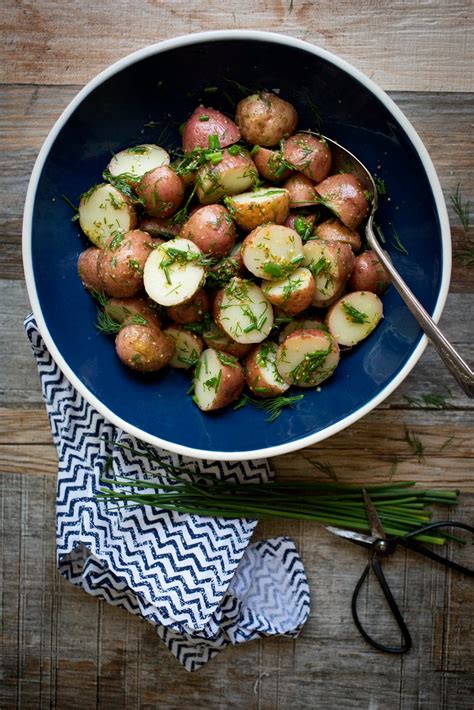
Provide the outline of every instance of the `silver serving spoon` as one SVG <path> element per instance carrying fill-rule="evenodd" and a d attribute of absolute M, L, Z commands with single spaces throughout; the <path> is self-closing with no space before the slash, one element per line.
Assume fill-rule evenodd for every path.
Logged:
<path fill-rule="evenodd" d="M 366 240 L 381 262 L 389 275 L 397 291 L 412 314 L 432 343 L 446 366 L 462 388 L 469 397 L 474 397 L 474 372 L 452 346 L 403 280 L 380 245 L 373 231 L 373 224 L 374 216 L 377 206 L 377 190 L 373 177 L 367 168 L 349 151 L 333 140 L 324 136 L 323 137 L 331 147 L 333 161 L 332 166 L 332 172 L 349 172 L 356 176 L 363 188 L 373 194 L 372 208 L 365 229 Z"/>

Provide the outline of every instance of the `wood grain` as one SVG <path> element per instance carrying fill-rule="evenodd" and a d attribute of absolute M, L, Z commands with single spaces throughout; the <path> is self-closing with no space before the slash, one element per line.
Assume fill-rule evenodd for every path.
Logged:
<path fill-rule="evenodd" d="M 3 7 L 2 18 L 5 57 L 0 74 L 0 80 L 6 83 L 69 84 L 85 83 L 108 65 L 131 52 L 161 40 L 191 32 L 213 29 L 235 29 L 271 30 L 307 40 L 352 62 L 388 90 L 439 91 L 473 91 L 471 35 L 474 21 L 471 3 L 464 0 L 381 0 L 377 2 L 340 0 L 335 13 L 333 5 L 306 0 L 249 0 L 241 5 L 211 0 L 193 5 L 185 0 L 166 2 L 151 0 L 140 2 L 133 13 L 127 0 L 105 0 L 98 6 L 87 3 L 58 3 L 52 0 L 33 3 L 28 0 L 10 1 Z"/>

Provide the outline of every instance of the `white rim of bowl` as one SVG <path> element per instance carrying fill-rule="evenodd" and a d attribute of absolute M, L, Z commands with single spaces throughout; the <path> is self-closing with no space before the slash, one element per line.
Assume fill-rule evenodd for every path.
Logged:
<path fill-rule="evenodd" d="M 439 180 L 429 154 L 413 126 L 394 102 L 382 89 L 364 74 L 346 61 L 328 51 L 304 41 L 283 34 L 261 31 L 239 30 L 220 30 L 183 35 L 143 48 L 117 61 L 93 78 L 72 100 L 57 120 L 46 139 L 38 155 L 29 181 L 24 210 L 22 248 L 24 269 L 29 299 L 39 330 L 51 355 L 67 379 L 90 404 L 111 423 L 144 441 L 182 455 L 202 459 L 228 461 L 259 459 L 286 454 L 317 443 L 332 436 L 362 418 L 384 400 L 399 386 L 416 364 L 429 341 L 424 335 L 407 362 L 393 380 L 376 396 L 355 412 L 325 429 L 294 441 L 266 448 L 240 452 L 208 451 L 177 444 L 152 435 L 126 422 L 110 410 L 89 391 L 66 363 L 54 342 L 44 320 L 34 281 L 31 244 L 33 208 L 39 179 L 47 156 L 54 141 L 67 120 L 87 95 L 106 80 L 137 61 L 162 52 L 192 44 L 229 39 L 253 39 L 285 45 L 300 49 L 326 60 L 351 75 L 372 92 L 390 112 L 402 127 L 418 153 L 430 182 L 435 201 L 441 229 L 443 267 L 439 294 L 432 318 L 439 321 L 448 294 L 451 271 L 451 238 L 447 211 Z"/>

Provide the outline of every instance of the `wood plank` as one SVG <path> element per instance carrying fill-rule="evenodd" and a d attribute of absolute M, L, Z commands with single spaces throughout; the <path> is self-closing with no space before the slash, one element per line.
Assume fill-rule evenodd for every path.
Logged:
<path fill-rule="evenodd" d="M 25 0 L 5 4 L 3 12 L 3 58 L 0 80 L 5 83 L 69 84 L 86 82 L 111 63 L 131 52 L 163 39 L 196 31 L 226 28 L 273 30 L 304 39 L 331 51 L 352 62 L 387 90 L 440 91 L 472 91 L 472 45 L 468 39 L 473 29 L 472 5 L 464 0 L 425 0 L 421 3 L 414 0 L 355 3 L 351 0 L 340 0 L 337 13 L 329 3 L 316 6 L 308 0 L 250 0 L 244 5 L 227 5 L 217 0 L 191 5 L 185 0 L 176 0 L 172 3 L 153 1 L 139 4 L 136 12 L 131 12 L 127 3 L 105 0 L 100 7 L 76 2 L 59 5 L 53 0 L 43 0 L 33 5 Z M 74 23 L 74 41 L 71 41 L 71 22 L 80 12 L 81 24 Z"/>
<path fill-rule="evenodd" d="M 0 179 L 0 188 L 4 197 L 0 210 L 0 279 L 23 279 L 21 259 L 21 218 L 24 200 L 30 173 L 39 148 L 55 120 L 80 87 L 76 86 L 14 86 L 3 87 L 0 97 L 0 136 L 4 165 Z M 455 253 L 466 238 L 449 200 L 459 182 L 465 200 L 474 193 L 474 160 L 472 152 L 465 149 L 465 140 L 472 130 L 472 117 L 474 110 L 474 94 L 429 94 L 393 93 L 392 96 L 417 129 L 431 154 L 441 182 L 449 209 Z M 472 270 L 465 267 L 455 260 L 451 290 L 456 291 L 472 291 L 473 285 Z M 449 125 L 449 140 L 445 133 Z M 474 229 L 470 236 L 474 239 Z"/>
<path fill-rule="evenodd" d="M 311 616 L 298 640 L 270 638 L 227 650 L 197 673 L 187 674 L 166 649 L 151 626 L 128 613 L 93 599 L 58 576 L 54 562 L 54 479 L 42 475 L 29 477 L 7 473 L 1 478 L 0 498 L 2 507 L 0 569 L 3 598 L 1 633 L 3 678 L 0 690 L 1 708 L 131 708 L 179 710 L 192 707 L 224 710 L 229 707 L 255 709 L 295 708 L 348 709 L 356 707 L 411 710 L 415 708 L 467 710 L 472 702 L 474 646 L 474 600 L 469 581 L 430 562 L 400 551 L 386 562 L 386 573 L 412 632 L 415 648 L 403 659 L 374 652 L 358 635 L 350 617 L 350 595 L 367 559 L 365 552 L 309 523 L 274 521 L 258 526 L 257 538 L 286 534 L 295 540 L 305 565 L 312 594 Z M 391 622 L 372 583 L 361 601 L 361 613 L 368 626 L 390 639 Z M 474 495 L 466 496 L 456 516 L 468 520 L 474 513 Z M 468 562 L 471 551 L 455 548 L 456 560 Z"/>

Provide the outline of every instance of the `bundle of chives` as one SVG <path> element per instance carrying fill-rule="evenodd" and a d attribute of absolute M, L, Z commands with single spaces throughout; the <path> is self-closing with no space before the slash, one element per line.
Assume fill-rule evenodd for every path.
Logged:
<path fill-rule="evenodd" d="M 158 464 L 163 471 L 153 474 L 153 480 L 139 480 L 133 477 L 108 478 L 103 476 L 100 481 L 110 487 L 101 489 L 97 497 L 102 500 L 116 503 L 119 507 L 148 505 L 170 511 L 226 518 L 251 518 L 255 519 L 278 518 L 311 520 L 321 524 L 370 533 L 363 495 L 364 488 L 373 502 L 385 531 L 389 535 L 402 535 L 430 523 L 432 513 L 428 506 L 434 503 L 453 505 L 457 503 L 458 491 L 445 491 L 418 489 L 413 482 L 399 482 L 383 485 L 357 486 L 341 485 L 336 483 L 300 482 L 249 484 L 229 483 L 184 467 L 174 466 L 149 451 L 145 452 L 129 450 Z M 442 545 L 449 539 L 464 542 L 460 539 L 446 532 L 434 534 L 420 534 L 415 539 L 423 542 Z"/>

